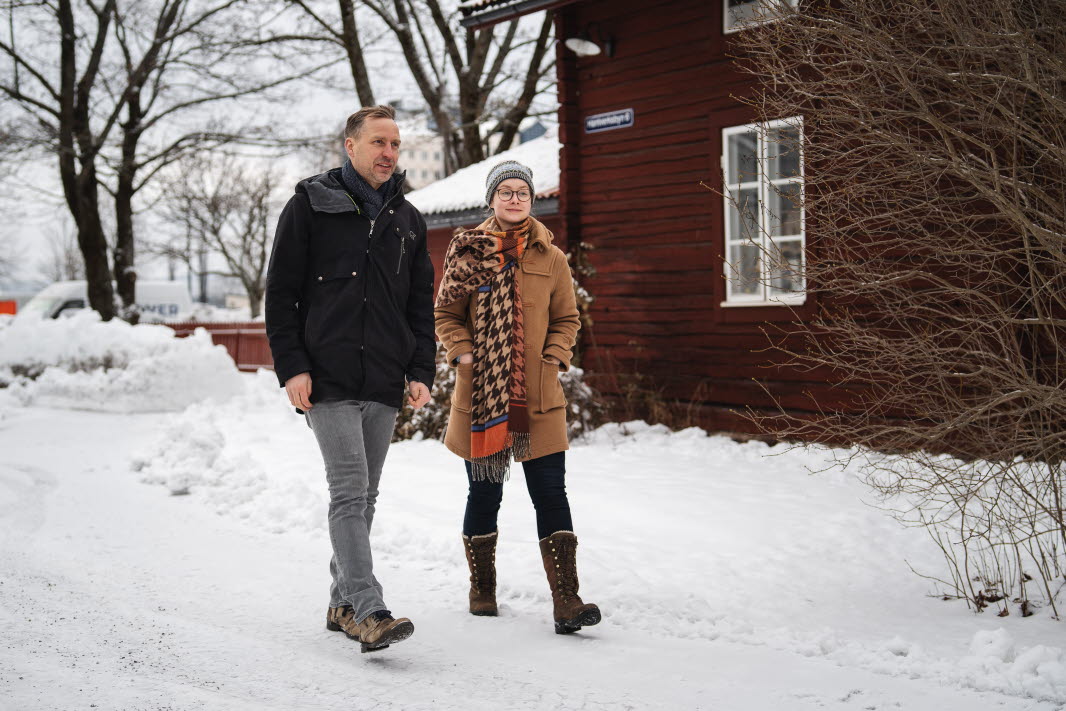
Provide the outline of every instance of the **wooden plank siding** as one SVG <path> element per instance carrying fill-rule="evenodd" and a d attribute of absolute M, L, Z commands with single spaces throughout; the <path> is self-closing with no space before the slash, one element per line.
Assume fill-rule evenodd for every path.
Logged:
<path fill-rule="evenodd" d="M 593 247 L 587 254 L 596 274 L 582 281 L 595 299 L 592 311 L 593 327 L 583 335 L 583 363 L 595 385 L 610 399 L 618 399 L 628 383 L 637 382 L 668 400 L 695 401 L 683 407 L 710 429 L 749 433 L 752 426 L 735 412 L 746 407 L 771 408 L 775 398 L 798 413 L 846 402 L 849 393 L 832 387 L 831 372 L 802 372 L 781 366 L 781 357 L 767 350 L 770 341 L 764 332 L 813 315 L 813 300 L 795 309 L 762 306 L 724 307 L 724 211 L 721 196 L 704 185 L 721 190 L 722 129 L 752 122 L 752 111 L 739 100 L 756 88 L 753 78 L 739 71 L 731 57 L 730 36 L 723 33 L 721 0 L 586 0 L 558 9 L 556 32 L 560 40 L 579 35 L 588 27 L 615 40 L 615 56 L 578 57 L 559 41 L 557 52 L 562 152 L 560 208 L 570 244 L 578 240 Z M 633 108 L 636 119 L 632 127 L 586 134 L 583 121 L 588 115 Z"/>

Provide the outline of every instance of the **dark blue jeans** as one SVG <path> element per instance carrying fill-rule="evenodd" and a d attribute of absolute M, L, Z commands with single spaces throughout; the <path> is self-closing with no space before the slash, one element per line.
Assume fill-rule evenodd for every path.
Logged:
<path fill-rule="evenodd" d="M 560 530 L 573 531 L 570 509 L 565 489 L 565 452 L 558 452 L 527 461 L 522 463 L 528 491 L 536 511 L 538 538 L 543 539 Z M 471 477 L 471 467 L 469 462 L 465 462 L 469 485 L 469 490 L 462 533 L 467 536 L 483 535 L 497 531 L 497 517 L 503 494 L 503 484 L 489 481 L 474 481 Z"/>

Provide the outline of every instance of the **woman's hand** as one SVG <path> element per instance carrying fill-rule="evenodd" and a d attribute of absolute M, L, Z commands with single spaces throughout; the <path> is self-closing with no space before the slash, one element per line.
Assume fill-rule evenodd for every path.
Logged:
<path fill-rule="evenodd" d="M 458 358 L 458 364 L 471 364 L 473 360 L 473 356 L 472 353 L 463 353 Z"/>

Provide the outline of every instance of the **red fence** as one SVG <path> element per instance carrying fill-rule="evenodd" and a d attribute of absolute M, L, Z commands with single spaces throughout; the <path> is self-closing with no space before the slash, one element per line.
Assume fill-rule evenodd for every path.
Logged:
<path fill-rule="evenodd" d="M 273 369 L 273 362 L 263 322 L 215 323 L 191 322 L 165 324 L 175 330 L 177 337 L 189 336 L 196 328 L 203 328 L 211 334 L 214 343 L 225 347 L 241 371 L 254 371 L 260 368 Z"/>

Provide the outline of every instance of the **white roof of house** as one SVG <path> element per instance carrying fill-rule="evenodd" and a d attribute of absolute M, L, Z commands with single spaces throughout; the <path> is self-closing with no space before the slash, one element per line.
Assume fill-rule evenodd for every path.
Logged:
<path fill-rule="evenodd" d="M 461 169 L 447 177 L 406 195 L 406 199 L 424 214 L 430 214 L 466 210 L 485 206 L 485 181 L 492 167 L 505 160 L 514 160 L 531 168 L 537 197 L 549 197 L 557 194 L 560 182 L 559 157 L 560 146 L 557 131 L 553 127 L 545 135 L 493 156 L 479 163 Z"/>

